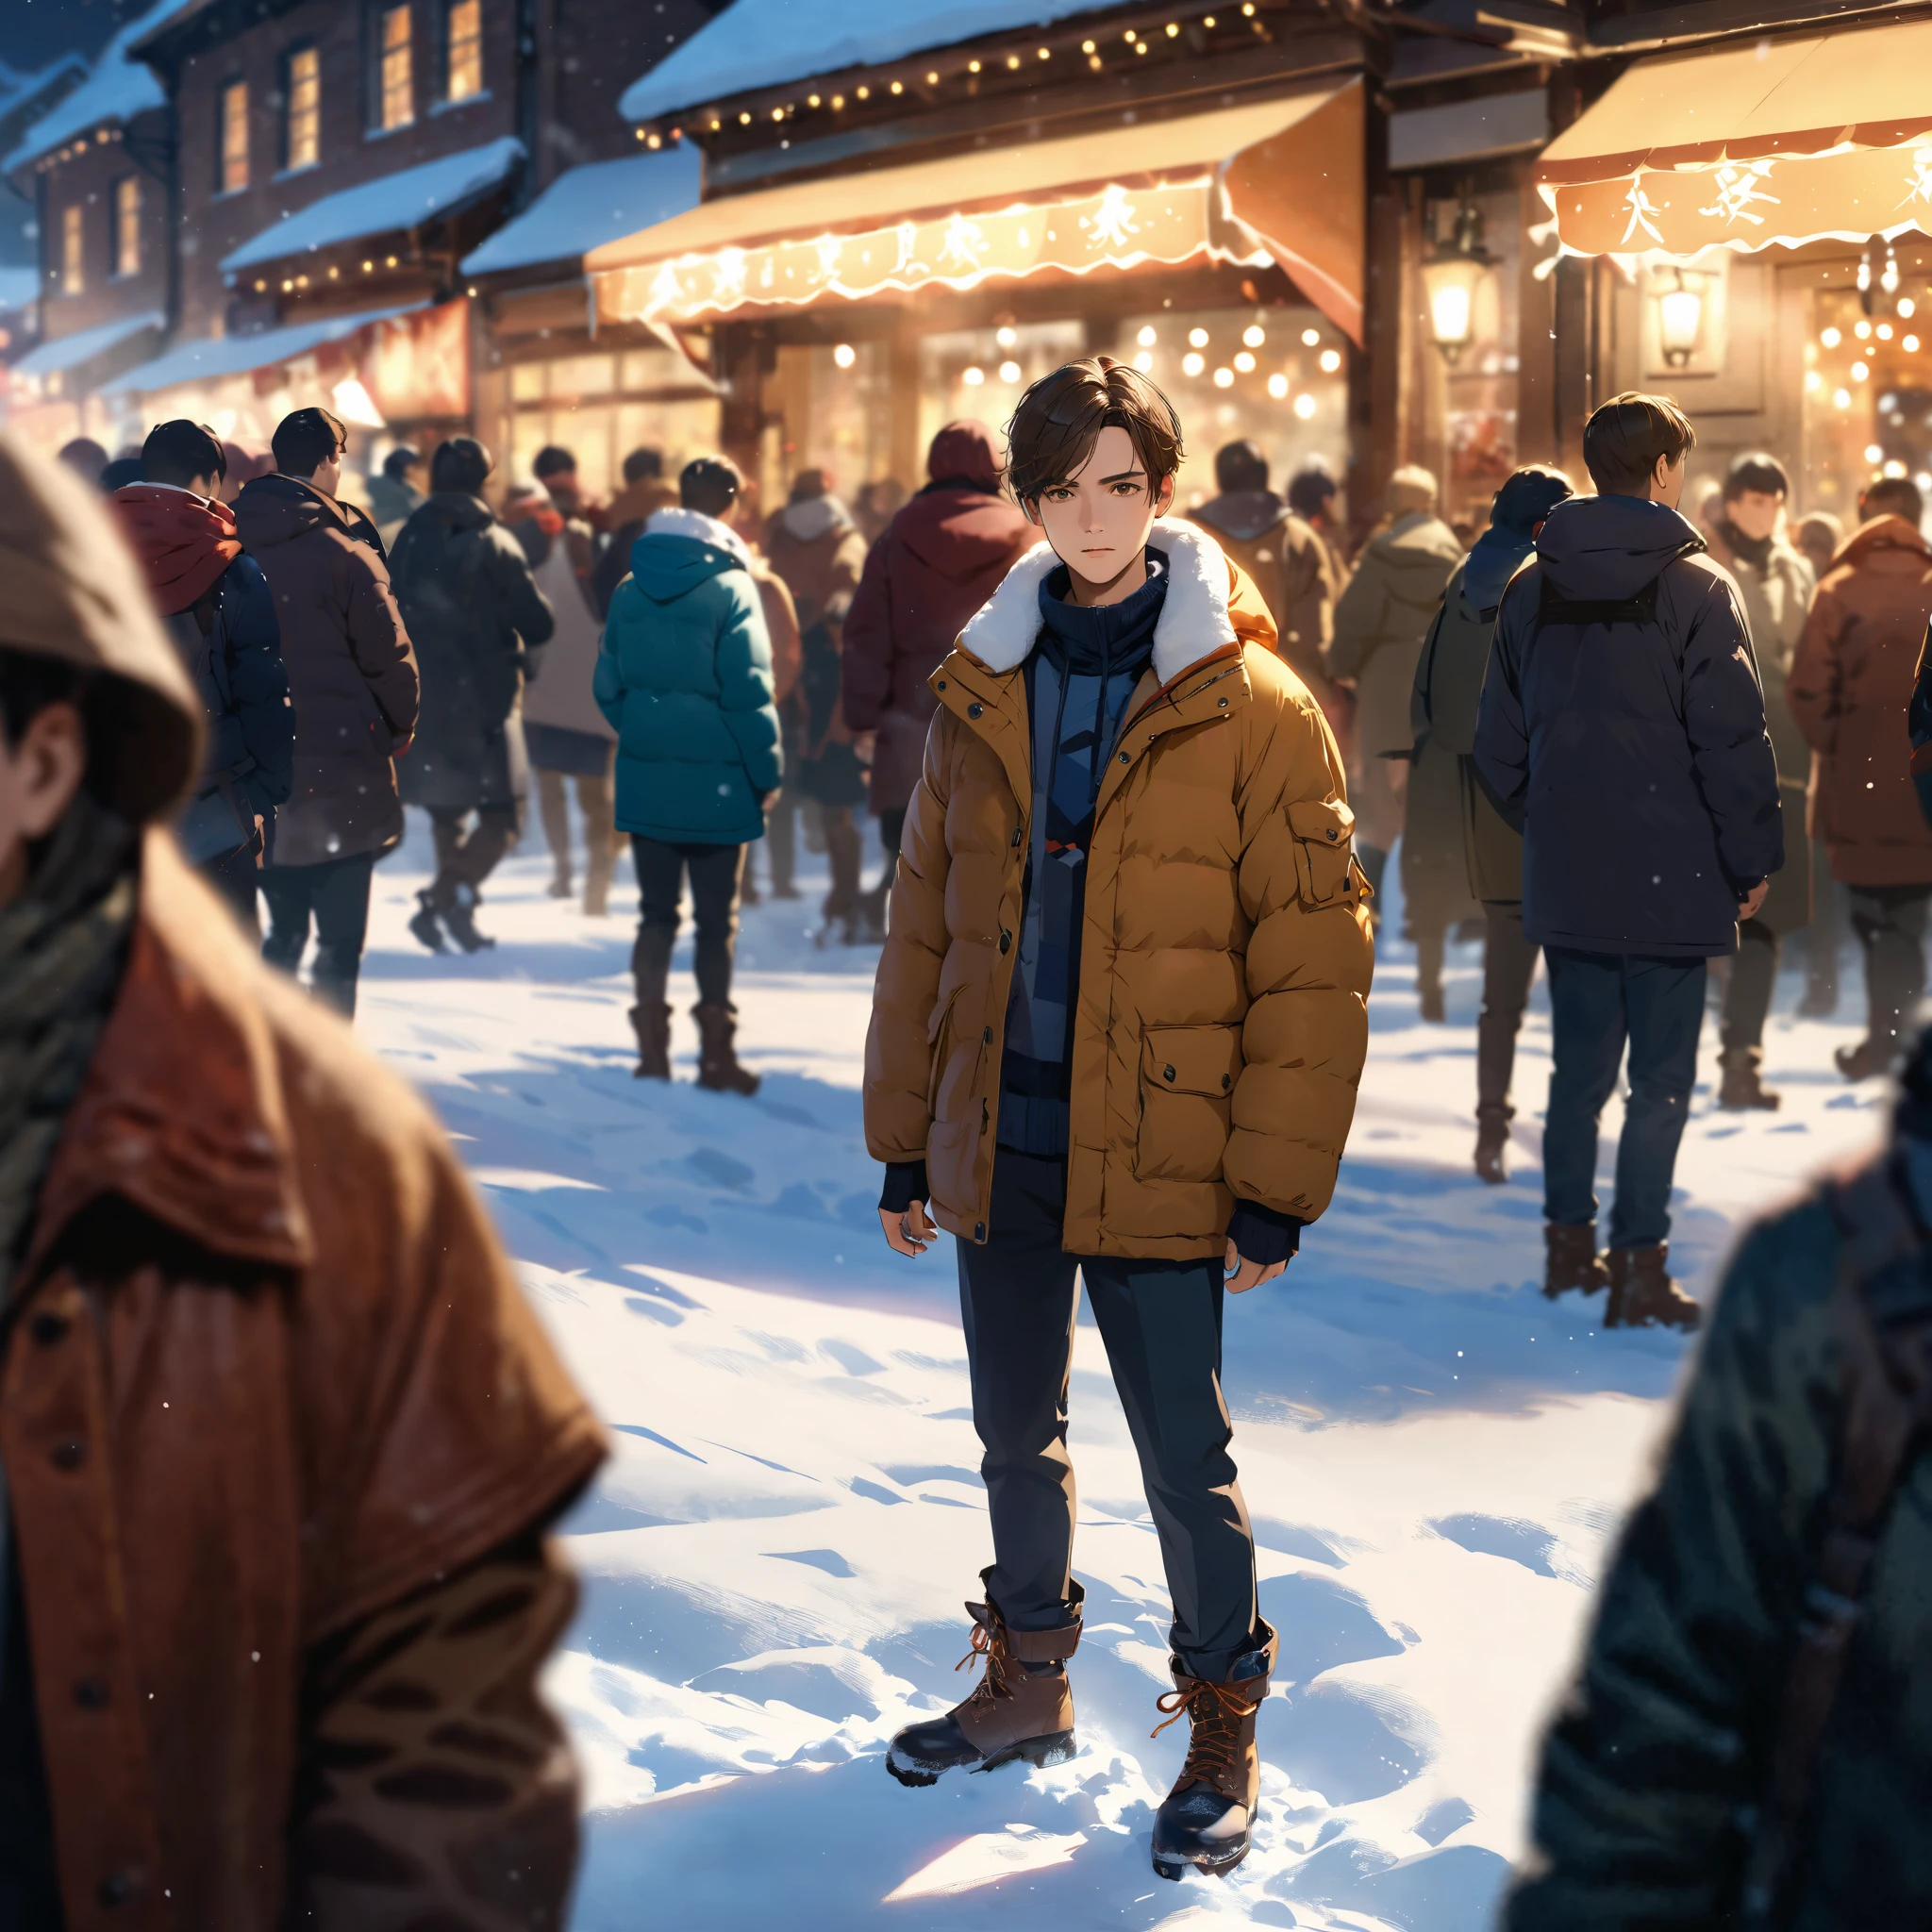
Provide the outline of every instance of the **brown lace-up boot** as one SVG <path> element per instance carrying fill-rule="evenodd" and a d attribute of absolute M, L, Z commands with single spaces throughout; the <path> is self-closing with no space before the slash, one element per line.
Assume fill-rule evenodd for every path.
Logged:
<path fill-rule="evenodd" d="M 1268 1694 L 1278 1648 L 1277 1633 L 1264 1621 L 1257 1620 L 1257 1647 L 1236 1658 L 1221 1683 L 1189 1675 L 1177 1656 L 1170 1659 L 1175 1690 L 1158 1699 L 1158 1709 L 1170 1714 L 1153 1736 L 1186 1714 L 1191 1725 L 1190 1748 L 1178 1779 L 1155 1817 L 1152 1842 L 1153 1864 L 1158 1876 L 1177 1881 L 1189 1868 L 1217 1874 L 1232 1871 L 1248 1854 L 1258 1796 L 1259 1760 L 1256 1739 L 1256 1714 Z"/>
<path fill-rule="evenodd" d="M 658 1002 L 654 1004 L 641 1004 L 627 1010 L 638 1041 L 640 1061 L 634 1071 L 634 1077 L 670 1081 L 672 1074 L 670 1049 L 671 1006 Z"/>
<path fill-rule="evenodd" d="M 1609 1273 L 1597 1250 L 1595 1223 L 1571 1224 L 1545 1223 L 1546 1262 L 1543 1294 L 1552 1301 L 1572 1289 L 1590 1295 L 1608 1286 Z"/>
<path fill-rule="evenodd" d="M 1606 1328 L 1664 1326 L 1693 1333 L 1701 1324 L 1701 1307 L 1667 1273 L 1668 1243 L 1641 1248 L 1612 1248 L 1607 1255 L 1610 1292 L 1605 1319 Z"/>
<path fill-rule="evenodd" d="M 747 1096 L 757 1093 L 760 1078 L 741 1066 L 735 1056 L 735 1008 L 727 1005 L 700 1005 L 691 1009 L 700 1033 L 699 1065 L 696 1085 L 712 1091 L 736 1092 Z"/>
<path fill-rule="evenodd" d="M 1064 1661 L 1078 1648 L 1085 1590 L 1077 1582 L 1070 1586 L 1069 1621 L 1053 1630 L 1012 1632 L 991 1603 L 965 1605 L 974 1625 L 970 1651 L 956 1670 L 984 1659 L 984 1674 L 969 1697 L 941 1717 L 904 1727 L 891 1740 L 887 1766 L 898 1782 L 914 1788 L 933 1784 L 948 1769 L 989 1771 L 1017 1758 L 1039 1767 L 1063 1762 L 1074 1754 L 1074 1709 Z"/>
<path fill-rule="evenodd" d="M 1760 1075 L 1762 1052 L 1760 1048 L 1742 1047 L 1724 1050 L 1719 1057 L 1723 1072 L 1718 1105 L 1722 1110 L 1775 1110 L 1781 1106 L 1781 1093 L 1763 1086 Z"/>

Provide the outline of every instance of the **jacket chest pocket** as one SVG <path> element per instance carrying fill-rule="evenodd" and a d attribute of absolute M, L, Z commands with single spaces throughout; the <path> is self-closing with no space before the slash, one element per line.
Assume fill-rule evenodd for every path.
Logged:
<path fill-rule="evenodd" d="M 981 1109 L 980 1073 L 986 1045 L 983 1028 L 970 1033 L 964 1027 L 961 1012 L 963 986 L 956 988 L 936 1010 L 928 1027 L 930 1058 L 926 1101 L 929 1115 L 934 1121 L 948 1122 L 962 1119 Z"/>
<path fill-rule="evenodd" d="M 1299 895 L 1305 907 L 1314 908 L 1347 902 L 1355 889 L 1351 881 L 1352 841 L 1355 815 L 1349 806 L 1340 801 L 1302 801 L 1288 807 Z"/>
<path fill-rule="evenodd" d="M 1231 1025 L 1150 1028 L 1143 1037 L 1141 1074 L 1141 1111 L 1135 1167 L 1138 1177 L 1198 1182 L 1218 1179 L 1229 1130 L 1232 1090 L 1241 1064 L 1239 1029 Z"/>

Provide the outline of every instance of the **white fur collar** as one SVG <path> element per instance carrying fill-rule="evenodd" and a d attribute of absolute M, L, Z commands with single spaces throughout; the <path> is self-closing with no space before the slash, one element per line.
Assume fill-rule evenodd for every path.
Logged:
<path fill-rule="evenodd" d="M 1157 677 L 1163 686 L 1198 660 L 1236 639 L 1229 616 L 1229 571 L 1224 554 L 1212 537 L 1193 525 L 1164 517 L 1153 525 L 1148 544 L 1166 556 L 1170 575 L 1165 601 L 1156 626 L 1152 663 Z M 958 641 L 996 674 L 1014 670 L 1030 655 L 1040 632 L 1039 588 L 1060 561 L 1048 543 L 1042 542 L 1018 559 L 986 605 L 968 623 Z"/>
<path fill-rule="evenodd" d="M 722 522 L 693 509 L 675 507 L 658 509 L 646 520 L 645 534 L 683 537 L 709 544 L 731 554 L 749 574 L 752 567 L 749 550 L 738 533 Z"/>

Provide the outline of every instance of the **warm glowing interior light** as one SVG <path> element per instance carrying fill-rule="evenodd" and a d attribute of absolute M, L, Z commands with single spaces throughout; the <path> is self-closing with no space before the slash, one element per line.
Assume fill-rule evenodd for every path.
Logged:
<path fill-rule="evenodd" d="M 1182 365 L 1184 374 L 1191 377 L 1200 375 L 1205 368 L 1205 359 L 1198 352 L 1191 352 L 1183 357 Z"/>
<path fill-rule="evenodd" d="M 1023 373 L 1019 364 L 1008 358 L 1000 364 L 998 374 L 1002 382 L 1008 384 L 1016 384 L 1021 380 Z"/>
<path fill-rule="evenodd" d="M 1251 325 L 1243 331 L 1241 339 L 1244 345 L 1251 349 L 1258 348 L 1265 343 L 1265 330 L 1259 325 Z"/>
<path fill-rule="evenodd" d="M 1207 328 L 1197 326 L 1190 330 L 1188 339 L 1191 346 L 1198 349 L 1206 347 L 1210 340 Z"/>
<path fill-rule="evenodd" d="M 1091 56 L 1096 52 L 1096 43 L 1090 39 L 1083 42 L 1081 45 L 1082 53 Z"/>
<path fill-rule="evenodd" d="M 1233 358 L 1234 368 L 1241 374 L 1251 373 L 1256 368 L 1256 359 L 1252 353 L 1244 349 L 1237 354 Z"/>
<path fill-rule="evenodd" d="M 1231 387 L 1235 378 L 1233 370 L 1223 365 L 1214 371 L 1212 381 L 1217 388 L 1225 389 Z"/>
<path fill-rule="evenodd" d="M 856 89 L 856 97 L 862 101 L 869 98 L 869 86 L 861 85 Z"/>
<path fill-rule="evenodd" d="M 1869 340 L 1873 332 L 1872 325 L 1869 321 L 1860 320 L 1854 327 L 1854 333 L 1860 341 Z"/>
<path fill-rule="evenodd" d="M 821 96 L 815 93 L 808 97 L 808 106 L 815 108 L 821 106 Z"/>
<path fill-rule="evenodd" d="M 1895 311 L 1900 318 L 1909 320 L 1915 313 L 1915 305 L 1911 297 L 1900 297 L 1895 304 Z"/>
<path fill-rule="evenodd" d="M 1316 400 L 1312 392 L 1305 391 L 1295 397 L 1293 405 L 1294 412 L 1299 419 L 1306 420 L 1311 418 L 1316 410 Z"/>
<path fill-rule="evenodd" d="M 895 80 L 891 84 L 891 92 L 894 95 L 902 94 L 904 91 L 902 82 Z"/>
<path fill-rule="evenodd" d="M 841 109 L 845 104 L 844 95 L 834 93 L 831 104 L 835 110 Z"/>
<path fill-rule="evenodd" d="M 1867 445 L 1864 451 L 1864 459 L 1869 463 L 1875 465 L 1884 460 L 1884 452 L 1881 445 L 1875 443 Z"/>
<path fill-rule="evenodd" d="M 1008 349 L 1014 347 L 1018 340 L 1017 330 L 1008 325 L 1001 327 L 996 331 L 996 340 L 998 346 Z"/>
<path fill-rule="evenodd" d="M 1277 401 L 1287 398 L 1290 386 L 1288 377 L 1283 374 L 1276 372 L 1268 378 L 1267 391 L 1270 397 Z"/>
<path fill-rule="evenodd" d="M 984 371 L 976 366 L 969 366 L 963 372 L 962 380 L 969 386 L 978 386 L 984 383 L 985 377 Z"/>
<path fill-rule="evenodd" d="M 1313 327 L 1307 327 L 1302 333 L 1301 340 L 1304 345 L 1309 347 L 1318 346 L 1320 340 L 1319 330 Z"/>
<path fill-rule="evenodd" d="M 1009 70 L 1017 70 L 1021 64 L 1019 56 L 1016 54 L 1008 56 L 1007 64 Z"/>
<path fill-rule="evenodd" d="M 935 86 L 939 84 L 940 76 L 937 71 L 928 71 L 925 76 L 926 83 L 930 86 Z"/>
<path fill-rule="evenodd" d="M 1165 31 L 1168 37 L 1173 38 L 1177 36 L 1180 30 L 1178 25 L 1174 23 L 1168 23 L 1165 27 Z"/>
<path fill-rule="evenodd" d="M 1915 334 L 1907 334 L 1902 341 L 1901 346 L 1907 353 L 1916 353 L 1921 345 L 1919 337 Z"/>
<path fill-rule="evenodd" d="M 1696 347 L 1701 328 L 1704 298 L 1700 290 L 1689 287 L 1680 287 L 1665 291 L 1658 298 L 1659 343 L 1667 362 L 1673 367 L 1682 367 L 1689 363 Z"/>
<path fill-rule="evenodd" d="M 982 64 L 979 59 L 975 58 L 969 62 L 969 73 L 977 74 L 982 71 Z"/>
<path fill-rule="evenodd" d="M 841 342 L 834 347 L 833 358 L 835 364 L 841 370 L 852 368 L 856 361 L 856 350 L 851 343 Z"/>
<path fill-rule="evenodd" d="M 1821 333 L 1820 339 L 1822 345 L 1827 349 L 1833 349 L 1840 345 L 1842 339 L 1840 331 L 1836 326 L 1827 326 Z"/>
<path fill-rule="evenodd" d="M 1851 368 L 1851 375 L 1854 380 L 1861 382 L 1867 380 L 1870 375 L 1869 365 L 1862 360 L 1855 362 Z"/>
<path fill-rule="evenodd" d="M 1814 369 L 1807 372 L 1805 378 L 1805 387 L 1807 391 L 1814 392 L 1823 388 L 1824 379 L 1820 372 Z"/>
<path fill-rule="evenodd" d="M 1892 339 L 1893 331 L 1890 324 L 1880 323 L 1875 329 L 1876 338 L 1881 341 L 1889 341 Z"/>
<path fill-rule="evenodd" d="M 1143 325 L 1138 333 L 1137 340 L 1140 345 L 1144 348 L 1152 348 L 1158 341 L 1158 334 L 1153 325 Z"/>
<path fill-rule="evenodd" d="M 1324 373 L 1333 374 L 1341 368 L 1342 358 L 1340 351 L 1329 349 L 1323 352 L 1319 358 L 1319 366 Z"/>
<path fill-rule="evenodd" d="M 1138 353 L 1134 359 L 1134 366 L 1142 374 L 1151 373 L 1154 358 L 1151 352 L 1143 349 Z"/>
<path fill-rule="evenodd" d="M 1840 388 L 1834 391 L 1833 401 L 1835 406 L 1840 409 L 1847 409 L 1851 403 L 1851 394 L 1848 389 Z"/>

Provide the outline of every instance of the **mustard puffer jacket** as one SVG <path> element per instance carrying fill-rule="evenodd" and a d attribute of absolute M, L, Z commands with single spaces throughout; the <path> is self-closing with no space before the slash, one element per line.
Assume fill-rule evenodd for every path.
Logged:
<path fill-rule="evenodd" d="M 1339 749 L 1317 703 L 1274 652 L 1276 632 L 1255 585 L 1201 531 L 1162 519 L 1149 543 L 1167 557 L 1171 582 L 1153 647 L 1099 794 L 1090 854 L 1073 1061 L 1065 1246 L 1072 1253 L 1176 1259 L 1220 1254 L 1236 1195 L 1312 1221 L 1329 1204 L 1364 1062 L 1373 948 Z M 1005 1023 L 1017 952 L 1032 795 L 1024 661 L 1039 636 L 1038 586 L 1058 561 L 1044 544 L 1021 559 L 930 680 L 939 703 L 906 825 L 867 1044 L 863 1107 L 869 1151 L 882 1162 L 926 1160 L 933 1218 L 962 1240 L 986 1241 Z"/>

